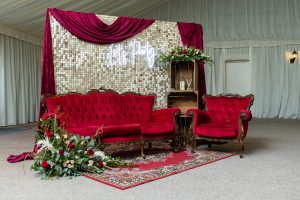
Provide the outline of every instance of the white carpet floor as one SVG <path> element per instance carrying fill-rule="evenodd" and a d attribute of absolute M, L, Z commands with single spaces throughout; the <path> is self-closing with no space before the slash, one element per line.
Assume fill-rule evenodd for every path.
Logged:
<path fill-rule="evenodd" d="M 52 180 L 41 180 L 34 172 L 29 170 L 32 161 L 11 164 L 5 161 L 8 155 L 32 150 L 34 141 L 34 130 L 26 130 L 0 135 L 0 200 L 11 200 L 15 199 L 20 200 L 27 199 L 34 200 L 61 199 L 66 200 L 70 199 L 99 200 L 113 200 L 117 199 L 124 200 L 195 200 L 275 200 L 300 200 L 300 120 L 263 120 L 255 119 L 251 121 L 247 139 L 245 145 L 245 158 L 241 159 L 237 156 L 232 157 L 207 165 L 165 178 L 122 191 L 83 177 L 79 177 L 71 179 L 67 178 L 63 178 Z M 235 142 L 221 146 L 213 145 L 213 149 L 238 151 L 238 146 Z"/>

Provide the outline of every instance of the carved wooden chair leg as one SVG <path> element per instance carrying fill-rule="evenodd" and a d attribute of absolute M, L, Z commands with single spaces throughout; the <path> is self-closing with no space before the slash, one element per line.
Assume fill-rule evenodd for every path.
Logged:
<path fill-rule="evenodd" d="M 145 157 L 144 150 L 144 140 L 142 140 L 140 141 L 141 145 L 141 156 L 144 160 L 146 156 Z"/>
<path fill-rule="evenodd" d="M 245 157 L 243 156 L 244 148 L 244 143 L 243 139 L 240 139 L 239 143 L 240 141 L 240 158 L 241 158 Z"/>
<path fill-rule="evenodd" d="M 196 151 L 196 140 L 195 136 L 192 140 L 192 153 L 195 153 Z"/>

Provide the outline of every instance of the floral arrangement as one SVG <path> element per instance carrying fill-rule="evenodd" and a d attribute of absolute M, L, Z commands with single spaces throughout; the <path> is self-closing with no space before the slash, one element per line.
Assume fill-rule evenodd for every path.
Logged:
<path fill-rule="evenodd" d="M 210 64 L 214 62 L 213 61 L 210 57 L 206 55 L 200 50 L 192 47 L 178 46 L 177 45 L 170 53 L 166 54 L 161 54 L 158 59 L 159 62 L 164 64 L 174 62 L 188 61 L 199 60 L 203 61 Z"/>
<path fill-rule="evenodd" d="M 84 137 L 76 135 L 69 134 L 59 125 L 58 121 L 59 115 L 54 115 L 43 116 L 40 120 L 37 130 L 36 138 L 37 142 L 36 144 L 38 149 L 34 157 L 34 162 L 30 168 L 37 171 L 46 179 L 57 176 L 61 177 L 64 176 L 77 176 L 84 172 L 95 173 L 100 173 L 105 169 L 110 167 L 123 166 L 128 165 L 119 158 L 113 158 L 104 154 L 104 152 L 99 150 L 96 145 L 96 140 L 88 136 Z M 97 134 L 101 133 L 102 127 L 97 130 Z"/>

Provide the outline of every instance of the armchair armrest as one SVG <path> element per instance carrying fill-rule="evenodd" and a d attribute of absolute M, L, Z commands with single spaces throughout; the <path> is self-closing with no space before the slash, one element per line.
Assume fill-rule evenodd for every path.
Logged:
<path fill-rule="evenodd" d="M 175 121 L 175 116 L 180 114 L 181 112 L 181 110 L 177 108 L 164 108 L 166 109 L 162 109 L 156 110 L 152 112 L 150 121 L 153 122 L 169 122 L 174 123 Z"/>
<path fill-rule="evenodd" d="M 193 127 L 196 128 L 199 124 L 208 123 L 211 121 L 209 114 L 206 113 L 206 112 L 196 109 L 189 109 L 186 113 L 187 116 L 192 116 L 193 118 Z"/>
<path fill-rule="evenodd" d="M 251 111 L 247 110 L 241 110 L 239 116 L 241 120 L 246 121 L 250 121 L 252 119 L 252 115 Z"/>

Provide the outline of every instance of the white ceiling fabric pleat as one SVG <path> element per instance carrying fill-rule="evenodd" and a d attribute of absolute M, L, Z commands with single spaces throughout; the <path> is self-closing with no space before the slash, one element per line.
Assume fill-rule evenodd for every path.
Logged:
<path fill-rule="evenodd" d="M 27 33 L 40 39 L 43 39 L 44 19 L 46 8 L 57 8 L 65 10 L 69 10 L 83 12 L 91 12 L 97 14 L 103 15 L 122 16 L 128 16 L 132 17 L 136 16 L 141 13 L 146 12 L 155 8 L 167 2 L 169 0 L 86 0 L 82 1 L 76 0 L 62 0 L 58 1 L 40 0 L 0 0 L 0 26 L 10 27 L 16 30 Z"/>

